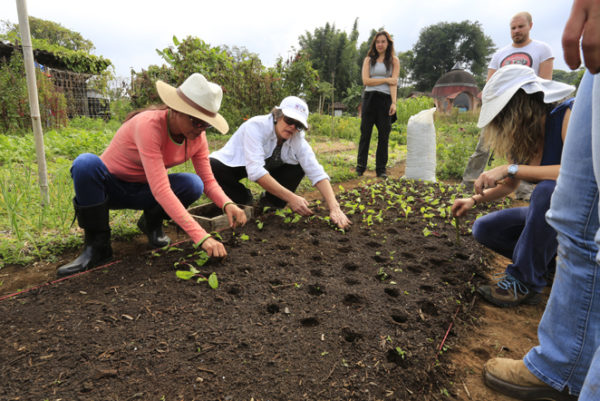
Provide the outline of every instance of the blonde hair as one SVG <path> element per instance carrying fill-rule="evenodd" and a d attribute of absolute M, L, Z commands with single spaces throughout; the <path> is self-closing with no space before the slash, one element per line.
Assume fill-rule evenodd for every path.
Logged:
<path fill-rule="evenodd" d="M 513 162 L 521 164 L 528 164 L 543 148 L 546 117 L 549 111 L 553 108 L 553 104 L 544 104 L 542 92 L 528 95 L 520 88 L 507 104 L 484 129 L 484 143 L 487 148 L 491 148 L 501 156 Z"/>

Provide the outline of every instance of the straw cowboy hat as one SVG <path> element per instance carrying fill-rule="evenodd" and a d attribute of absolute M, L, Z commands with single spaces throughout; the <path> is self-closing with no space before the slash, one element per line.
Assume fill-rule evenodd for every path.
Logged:
<path fill-rule="evenodd" d="M 543 101 L 548 104 L 558 101 L 568 96 L 575 90 L 574 86 L 569 85 L 559 82 L 544 79 L 537 76 L 534 70 L 529 67 L 515 64 L 506 66 L 501 68 L 495 72 L 485 86 L 482 93 L 482 105 L 477 126 L 482 128 L 489 124 L 496 116 L 507 104 L 513 96 L 519 89 L 523 89 L 527 94 L 531 94 L 539 92 L 543 92 Z"/>
<path fill-rule="evenodd" d="M 220 107 L 222 99 L 222 90 L 220 86 L 212 82 L 208 82 L 202 74 L 195 73 L 190 76 L 177 88 L 174 87 L 160 80 L 156 81 L 156 87 L 161 100 L 169 107 L 177 111 L 202 120 L 208 123 L 217 129 L 220 133 L 225 134 L 229 129 L 228 123 L 221 115 L 217 113 Z"/>

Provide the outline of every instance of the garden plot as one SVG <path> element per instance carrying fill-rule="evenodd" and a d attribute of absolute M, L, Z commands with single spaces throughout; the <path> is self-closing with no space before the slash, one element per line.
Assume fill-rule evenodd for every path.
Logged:
<path fill-rule="evenodd" d="M 345 233 L 331 226 L 325 208 L 317 202 L 315 216 L 302 219 L 288 211 L 268 212 L 252 219 L 242 230 L 221 233 L 229 254 L 225 261 L 207 261 L 188 241 L 167 249 L 124 258 L 113 265 L 0 302 L 0 327 L 4 333 L 0 349 L 3 370 L 0 399 L 121 400 L 125 399 L 208 400 L 392 399 L 405 400 L 439 399 L 453 393 L 453 374 L 443 352 L 457 340 L 449 329 L 451 323 L 468 315 L 483 263 L 482 251 L 469 234 L 468 222 L 454 227 L 448 211 L 456 190 L 443 185 L 390 180 L 376 182 L 339 194 L 340 203 L 354 223 Z M 181 280 L 175 270 L 193 272 L 192 280 Z"/>

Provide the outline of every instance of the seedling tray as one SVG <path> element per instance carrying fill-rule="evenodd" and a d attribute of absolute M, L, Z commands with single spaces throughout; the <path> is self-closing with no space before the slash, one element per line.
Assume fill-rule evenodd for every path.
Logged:
<path fill-rule="evenodd" d="M 188 209 L 189 212 L 196 221 L 208 232 L 217 231 L 229 227 L 228 217 L 223 213 L 221 208 L 217 207 L 214 203 L 208 203 L 202 205 L 193 207 Z M 245 213 L 248 220 L 252 218 L 253 213 L 253 209 L 251 206 L 243 205 L 238 205 Z"/>

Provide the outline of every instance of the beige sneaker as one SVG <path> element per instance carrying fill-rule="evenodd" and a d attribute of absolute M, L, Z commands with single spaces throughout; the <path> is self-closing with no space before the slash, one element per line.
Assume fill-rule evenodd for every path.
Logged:
<path fill-rule="evenodd" d="M 552 388 L 547 384 L 540 380 L 529 371 L 522 360 L 516 360 L 505 358 L 495 358 L 486 362 L 484 366 L 484 383 L 494 390 L 519 400 L 530 401 L 542 400 L 559 401 L 576 401 L 578 397 L 568 393 L 568 388 L 561 392 Z"/>

